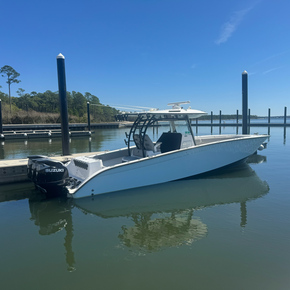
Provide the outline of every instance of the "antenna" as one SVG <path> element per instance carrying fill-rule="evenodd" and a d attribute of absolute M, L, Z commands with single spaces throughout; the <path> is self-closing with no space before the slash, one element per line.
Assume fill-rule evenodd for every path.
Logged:
<path fill-rule="evenodd" d="M 116 105 L 110 104 L 106 105 L 102 104 L 96 104 L 92 103 L 89 105 L 98 106 L 105 106 L 103 107 L 109 106 L 113 108 L 123 109 L 133 111 L 137 111 L 141 110 L 144 111 L 144 109 L 147 109 L 151 111 L 153 110 L 157 110 L 156 108 L 144 107 L 139 106 L 123 105 Z"/>
<path fill-rule="evenodd" d="M 181 106 L 180 105 L 184 104 L 188 104 L 191 102 L 189 101 L 185 101 L 183 102 L 178 102 L 168 103 L 168 106 L 172 106 L 172 109 L 181 109 Z"/>

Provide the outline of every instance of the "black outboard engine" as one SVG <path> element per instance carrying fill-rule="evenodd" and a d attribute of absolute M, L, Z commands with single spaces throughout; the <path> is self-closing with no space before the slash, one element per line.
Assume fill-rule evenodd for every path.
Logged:
<path fill-rule="evenodd" d="M 66 166 L 62 162 L 56 161 L 44 156 L 37 155 L 35 156 L 28 156 L 28 160 L 27 171 L 28 176 L 35 184 L 39 189 L 49 196 L 54 196 L 58 195 L 63 192 L 63 188 L 67 185 L 69 175 L 68 174 L 68 170 Z"/>
<path fill-rule="evenodd" d="M 33 178 L 33 174 L 36 174 L 34 173 L 35 167 L 35 162 L 36 160 L 42 158 L 40 159 L 47 158 L 46 156 L 40 155 L 30 155 L 32 156 L 28 156 L 27 173 L 28 178 L 32 180 Z"/>

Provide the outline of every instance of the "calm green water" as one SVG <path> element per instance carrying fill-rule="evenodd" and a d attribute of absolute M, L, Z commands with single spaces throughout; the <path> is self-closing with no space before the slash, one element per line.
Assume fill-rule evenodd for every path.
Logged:
<path fill-rule="evenodd" d="M 134 190 L 126 191 L 73 201 L 60 199 L 44 200 L 38 195 L 24 199 L 5 202 L 5 194 L 13 194 L 14 199 L 35 193 L 34 188 L 30 183 L 10 185 L 0 187 L 1 198 L 0 207 L 0 246 L 1 251 L 0 274 L 1 289 L 284 289 L 290 289 L 290 178 L 290 131 L 284 132 L 282 128 L 272 128 L 268 148 L 262 152 L 248 164 L 240 165 L 199 178 L 180 181 Z M 6 142 L 0 146 L 0 159 L 20 158 L 30 154 L 61 154 L 60 140 L 53 140 Z M 101 130 L 96 132 L 91 142 L 87 139 L 73 139 L 71 143 L 71 152 L 86 151 L 97 151 L 117 148 L 124 145 L 124 130 Z M 198 128 L 198 134 L 210 134 L 210 128 Z M 253 128 L 252 132 L 268 133 L 268 128 Z M 236 128 L 223 128 L 221 133 L 235 133 Z M 213 133 L 218 133 L 219 128 L 215 128 Z"/>

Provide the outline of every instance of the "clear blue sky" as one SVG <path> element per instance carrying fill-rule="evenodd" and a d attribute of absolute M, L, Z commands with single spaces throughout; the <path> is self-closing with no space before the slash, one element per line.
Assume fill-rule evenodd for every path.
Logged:
<path fill-rule="evenodd" d="M 252 114 L 267 115 L 269 107 L 273 115 L 283 115 L 285 105 L 290 116 L 290 0 L 247 0 L 243 1 L 223 0 L 206 0 L 202 1 L 188 0 L 69 0 L 65 1 L 61 0 L 17 0 L 1 2 L 1 27 L 0 66 L 11 65 L 20 75 L 21 83 L 12 85 L 12 95 L 17 96 L 16 89 L 22 88 L 28 93 L 33 92 L 58 91 L 56 57 L 60 52 L 65 56 L 67 91 L 89 92 L 99 97 L 101 103 L 110 105 L 119 104 L 161 108 L 167 108 L 167 103 L 191 100 L 191 107 L 211 112 L 235 113 L 242 110 L 241 74 L 246 69 L 249 75 L 249 106 Z M 5 78 L 0 77 L 1 91 L 8 93 Z"/>

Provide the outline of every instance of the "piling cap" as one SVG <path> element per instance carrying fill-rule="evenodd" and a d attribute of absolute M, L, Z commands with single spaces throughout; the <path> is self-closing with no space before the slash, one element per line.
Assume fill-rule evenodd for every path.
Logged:
<path fill-rule="evenodd" d="M 60 53 L 57 57 L 57 59 L 64 59 L 65 57 Z"/>
<path fill-rule="evenodd" d="M 248 74 L 246 70 L 244 70 L 242 74 Z"/>

